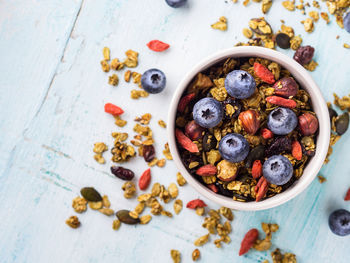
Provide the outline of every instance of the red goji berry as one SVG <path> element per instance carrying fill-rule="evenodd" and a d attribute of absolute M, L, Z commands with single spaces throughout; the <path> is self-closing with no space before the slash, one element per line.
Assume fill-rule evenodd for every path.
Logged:
<path fill-rule="evenodd" d="M 208 165 L 205 165 L 196 170 L 196 174 L 200 176 L 211 176 L 216 174 L 217 173 L 217 169 L 216 166 L 215 166 L 211 164 L 206 164 Z"/>
<path fill-rule="evenodd" d="M 256 197 L 256 202 L 260 201 L 266 194 L 268 190 L 268 183 L 265 177 L 261 176 L 259 180 L 257 186 L 255 187 Z"/>
<path fill-rule="evenodd" d="M 120 115 L 124 113 L 124 111 L 119 107 L 111 103 L 106 103 L 104 107 L 105 112 L 113 115 Z"/>
<path fill-rule="evenodd" d="M 254 71 L 256 75 L 257 76 L 263 81 L 269 84 L 271 84 L 275 83 L 275 79 L 273 73 L 270 71 L 263 65 L 259 63 L 255 62 L 254 65 Z"/>
<path fill-rule="evenodd" d="M 156 52 L 161 52 L 167 50 L 170 46 L 170 45 L 161 41 L 157 40 L 153 40 L 146 44 L 148 45 L 146 46 L 150 47 L 148 48 Z"/>
<path fill-rule="evenodd" d="M 350 201 L 350 188 L 349 188 L 344 199 L 346 201 Z"/>
<path fill-rule="evenodd" d="M 219 193 L 217 192 L 219 191 L 216 185 L 214 184 L 210 184 L 206 186 L 215 193 Z"/>
<path fill-rule="evenodd" d="M 248 252 L 250 248 L 254 245 L 255 241 L 258 239 L 259 233 L 257 229 L 253 228 L 254 229 L 249 230 L 245 235 L 241 243 L 240 251 L 239 252 L 239 256 L 240 256 Z"/>
<path fill-rule="evenodd" d="M 302 158 L 302 149 L 301 144 L 297 141 L 293 141 L 292 144 L 292 156 L 297 160 L 301 160 Z"/>
<path fill-rule="evenodd" d="M 190 101 L 195 97 L 195 93 L 191 93 L 189 94 L 188 94 L 181 98 L 179 102 L 177 110 L 181 113 L 183 113 L 185 110 Z"/>
<path fill-rule="evenodd" d="M 195 209 L 199 207 L 204 207 L 208 206 L 204 203 L 205 202 L 199 199 L 194 199 L 196 200 L 189 201 L 186 206 L 187 208 L 191 209 Z"/>
<path fill-rule="evenodd" d="M 265 139 L 270 139 L 274 137 L 274 134 L 269 129 L 265 128 L 264 127 L 261 131 L 261 136 Z"/>
<path fill-rule="evenodd" d="M 199 150 L 196 144 L 189 139 L 181 130 L 177 129 L 175 131 L 175 135 L 178 142 L 182 147 L 190 152 L 194 153 L 199 152 Z"/>
<path fill-rule="evenodd" d="M 262 164 L 260 160 L 256 160 L 253 162 L 252 171 L 252 177 L 255 179 L 260 178 L 262 175 Z"/>
<path fill-rule="evenodd" d="M 151 179 L 151 170 L 150 168 L 146 170 L 145 170 L 139 179 L 139 183 L 138 181 L 139 187 L 142 190 L 148 189 L 146 188 L 149 186 Z"/>
<path fill-rule="evenodd" d="M 272 104 L 293 109 L 294 108 L 298 105 L 297 104 L 294 100 L 290 99 L 286 99 L 281 97 L 275 96 L 270 96 L 266 98 L 266 101 Z"/>

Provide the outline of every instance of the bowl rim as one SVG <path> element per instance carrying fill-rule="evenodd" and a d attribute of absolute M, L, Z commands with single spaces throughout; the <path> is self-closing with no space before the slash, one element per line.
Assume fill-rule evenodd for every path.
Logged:
<path fill-rule="evenodd" d="M 294 60 L 286 55 L 274 50 L 262 47 L 248 46 L 241 46 L 239 47 L 234 47 L 219 51 L 211 55 L 204 59 L 192 68 L 184 77 L 177 87 L 173 95 L 168 113 L 168 125 L 167 130 L 169 146 L 174 162 L 181 173 L 190 185 L 203 196 L 216 203 L 223 206 L 238 210 L 255 211 L 267 209 L 278 206 L 290 200 L 295 197 L 306 189 L 317 175 L 323 164 L 327 154 L 330 138 L 330 126 L 328 108 L 319 88 L 306 69 Z M 180 158 L 176 144 L 175 133 L 175 120 L 178 103 L 184 91 L 195 76 L 200 72 L 229 57 L 237 58 L 240 57 L 259 57 L 268 59 L 279 64 L 283 67 L 287 69 L 303 88 L 308 91 L 312 100 L 313 109 L 318 117 L 319 125 L 319 129 L 316 146 L 316 152 L 305 168 L 302 176 L 292 184 L 293 185 L 281 193 L 259 202 L 243 202 L 235 201 L 228 197 L 213 192 L 198 181 L 187 171 Z"/>

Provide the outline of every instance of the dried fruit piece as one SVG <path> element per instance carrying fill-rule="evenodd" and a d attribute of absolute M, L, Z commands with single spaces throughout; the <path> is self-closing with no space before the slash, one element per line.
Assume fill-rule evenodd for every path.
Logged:
<path fill-rule="evenodd" d="M 314 53 L 315 49 L 313 47 L 309 46 L 300 46 L 296 51 L 293 57 L 299 64 L 304 65 L 308 64 L 312 60 Z"/>
<path fill-rule="evenodd" d="M 196 174 L 200 176 L 208 176 L 215 175 L 217 173 L 217 169 L 216 166 L 215 166 L 211 164 L 207 164 L 209 165 L 205 165 L 196 170 Z"/>
<path fill-rule="evenodd" d="M 191 209 L 195 209 L 199 207 L 204 207 L 208 206 L 204 203 L 205 202 L 199 199 L 195 199 L 193 200 L 188 202 L 186 206 L 187 208 Z"/>
<path fill-rule="evenodd" d="M 119 166 L 112 166 L 111 169 L 112 174 L 113 174 L 117 177 L 123 180 L 131 181 L 134 177 L 134 172 L 129 169 Z"/>
<path fill-rule="evenodd" d="M 285 98 L 290 98 L 296 95 L 298 91 L 298 85 L 294 79 L 295 78 L 290 77 L 286 77 L 279 80 L 275 83 L 273 87 L 274 89 L 274 93 L 279 96 L 281 96 Z"/>
<path fill-rule="evenodd" d="M 203 137 L 203 133 L 204 129 L 200 126 L 193 120 L 189 122 L 188 122 L 186 126 L 185 127 L 185 134 L 192 140 L 197 140 Z"/>
<path fill-rule="evenodd" d="M 205 244 L 209 241 L 209 235 L 211 234 L 206 234 L 206 235 L 199 237 L 196 241 L 195 239 L 194 245 L 197 246 L 201 246 Z"/>
<path fill-rule="evenodd" d="M 175 130 L 175 135 L 178 142 L 182 147 L 190 152 L 194 153 L 199 152 L 199 150 L 196 144 L 191 141 L 188 137 L 184 135 L 182 131 L 178 129 Z"/>
<path fill-rule="evenodd" d="M 120 115 L 124 113 L 124 111 L 119 107 L 111 103 L 106 103 L 104 107 L 104 109 L 106 113 L 110 113 L 110 114 L 119 116 Z"/>
<path fill-rule="evenodd" d="M 269 129 L 265 128 L 264 127 L 261 131 L 261 136 L 265 139 L 269 139 L 273 138 L 274 134 Z"/>
<path fill-rule="evenodd" d="M 259 63 L 255 62 L 254 65 L 254 71 L 257 76 L 263 81 L 269 84 L 271 84 L 275 83 L 275 79 L 273 73 L 270 71 L 263 65 Z"/>
<path fill-rule="evenodd" d="M 254 245 L 255 241 L 258 239 L 259 233 L 257 229 L 253 228 L 254 229 L 249 230 L 245 235 L 241 243 L 240 251 L 239 252 L 239 256 L 240 256 L 248 252 L 250 248 Z"/>
<path fill-rule="evenodd" d="M 139 185 L 140 190 L 144 190 L 147 189 L 151 181 L 151 170 L 150 168 L 146 170 L 145 170 L 141 176 L 138 183 Z"/>
<path fill-rule="evenodd" d="M 298 105 L 297 104 L 294 100 L 290 99 L 286 99 L 281 97 L 275 96 L 270 96 L 266 98 L 266 101 L 272 104 L 284 107 L 293 109 L 294 108 Z"/>
<path fill-rule="evenodd" d="M 256 202 L 260 201 L 266 194 L 268 190 L 268 183 L 265 177 L 261 176 L 258 182 L 258 183 L 255 188 L 256 196 Z"/>
<path fill-rule="evenodd" d="M 346 201 L 350 201 L 350 188 L 349 188 L 345 196 L 344 200 Z"/>
<path fill-rule="evenodd" d="M 82 195 L 87 201 L 94 202 L 102 201 L 102 198 L 100 194 L 92 187 L 85 187 L 80 190 L 81 195 Z"/>
<path fill-rule="evenodd" d="M 153 145 L 144 145 L 142 150 L 143 156 L 146 162 L 151 162 L 155 157 L 155 149 Z"/>
<path fill-rule="evenodd" d="M 157 52 L 161 52 L 167 50 L 170 46 L 170 45 L 161 41 L 157 40 L 153 40 L 148 43 L 147 44 L 148 48 L 152 50 L 153 51 Z"/>
<path fill-rule="evenodd" d="M 319 124 L 318 125 L 318 120 L 316 116 L 308 112 L 303 114 L 298 117 L 299 123 L 299 127 L 303 135 L 307 136 L 312 135 L 317 131 Z"/>
<path fill-rule="evenodd" d="M 292 155 L 295 159 L 300 161 L 302 158 L 302 149 L 301 144 L 297 141 L 293 141 L 292 144 Z"/>
<path fill-rule="evenodd" d="M 218 187 L 214 184 L 208 184 L 207 187 L 212 191 L 215 193 L 218 193 L 219 191 Z"/>
<path fill-rule="evenodd" d="M 259 128 L 260 124 L 259 115 L 257 111 L 253 110 L 246 110 L 248 111 L 241 112 L 239 115 L 239 120 L 240 120 L 245 131 L 249 134 L 254 135 Z"/>
<path fill-rule="evenodd" d="M 71 216 L 66 220 L 66 224 L 72 228 L 73 228 L 75 229 L 79 227 L 81 223 L 80 222 L 77 216 Z"/>
<path fill-rule="evenodd" d="M 288 137 L 287 136 L 283 137 L 276 137 L 270 145 L 266 148 L 265 152 L 266 156 L 271 157 L 269 156 L 276 155 L 277 155 L 283 152 L 290 152 L 292 148 L 291 141 L 292 140 Z"/>
<path fill-rule="evenodd" d="M 262 164 L 260 160 L 256 160 L 253 162 L 252 171 L 252 177 L 255 179 L 260 178 L 262 175 Z"/>
<path fill-rule="evenodd" d="M 181 113 L 183 113 L 184 112 L 186 108 L 190 101 L 191 102 L 195 96 L 195 93 L 191 93 L 189 94 L 188 94 L 181 98 L 179 102 L 177 110 Z"/>
<path fill-rule="evenodd" d="M 123 223 L 128 224 L 136 224 L 140 222 L 140 219 L 138 218 L 134 218 L 130 216 L 130 211 L 128 210 L 119 210 L 116 214 L 117 218 Z"/>

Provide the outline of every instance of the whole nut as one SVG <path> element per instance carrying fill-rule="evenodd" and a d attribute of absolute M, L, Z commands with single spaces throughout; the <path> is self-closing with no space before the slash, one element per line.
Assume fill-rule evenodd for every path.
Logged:
<path fill-rule="evenodd" d="M 259 114 L 254 110 L 246 110 L 248 111 L 241 112 L 239 116 L 239 120 L 240 120 L 245 131 L 249 134 L 254 135 L 259 128 L 260 122 L 259 118 Z"/>
<path fill-rule="evenodd" d="M 295 80 L 291 77 L 285 77 L 276 82 L 273 87 L 274 88 L 274 92 L 276 95 L 288 98 L 292 97 L 296 95 L 298 91 L 298 85 Z"/>
<path fill-rule="evenodd" d="M 203 137 L 203 133 L 204 129 L 200 126 L 193 120 L 192 119 L 185 127 L 185 134 L 192 140 L 197 140 Z"/>
<path fill-rule="evenodd" d="M 303 135 L 306 136 L 312 135 L 317 131 L 318 127 L 319 126 L 317 117 L 310 113 L 304 113 L 298 117 L 299 121 L 299 127 Z"/>

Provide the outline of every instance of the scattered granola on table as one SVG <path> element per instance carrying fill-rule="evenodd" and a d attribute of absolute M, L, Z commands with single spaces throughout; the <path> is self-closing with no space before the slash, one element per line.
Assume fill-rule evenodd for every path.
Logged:
<path fill-rule="evenodd" d="M 174 263 L 180 263 L 181 261 L 181 253 L 177 250 L 172 250 L 170 251 L 171 257 Z"/>
<path fill-rule="evenodd" d="M 181 126 L 177 119 L 175 134 L 180 155 L 184 165 L 192 176 L 215 193 L 230 197 L 237 201 L 243 202 L 263 200 L 283 192 L 302 176 L 304 168 L 308 161 L 315 153 L 316 138 L 318 127 L 317 115 L 312 111 L 310 95 L 296 81 L 290 73 L 275 62 L 260 58 L 229 58 L 201 72 L 189 85 L 180 101 L 176 119 L 182 118 Z M 308 63 L 312 57 L 314 49 L 307 47 L 297 51 L 295 58 L 300 64 Z M 249 94 L 245 94 L 239 87 L 239 75 L 246 79 L 251 86 Z M 255 24 L 251 26 L 253 30 L 269 31 L 261 20 L 251 21 Z M 274 163 L 284 168 L 275 173 Z M 200 78 L 205 80 L 205 86 L 197 82 Z M 184 104 L 185 98 L 191 94 L 191 100 Z M 280 124 L 283 129 L 275 127 L 275 121 Z M 286 124 L 282 119 L 291 121 Z"/>
<path fill-rule="evenodd" d="M 222 31 L 226 31 L 227 29 L 227 21 L 226 17 L 223 16 L 219 18 L 219 21 L 211 25 L 211 26 L 213 29 L 217 29 Z"/>
<path fill-rule="evenodd" d="M 72 228 L 76 229 L 77 228 L 79 227 L 81 223 L 80 222 L 78 218 L 79 217 L 74 216 L 70 216 L 66 221 L 66 224 Z"/>
<path fill-rule="evenodd" d="M 94 158 L 98 163 L 103 164 L 105 163 L 105 160 L 103 156 L 102 157 L 103 152 L 107 151 L 108 149 L 107 145 L 105 143 L 101 142 L 98 142 L 94 144 L 94 146 L 93 150 L 96 154 L 95 153 Z"/>

